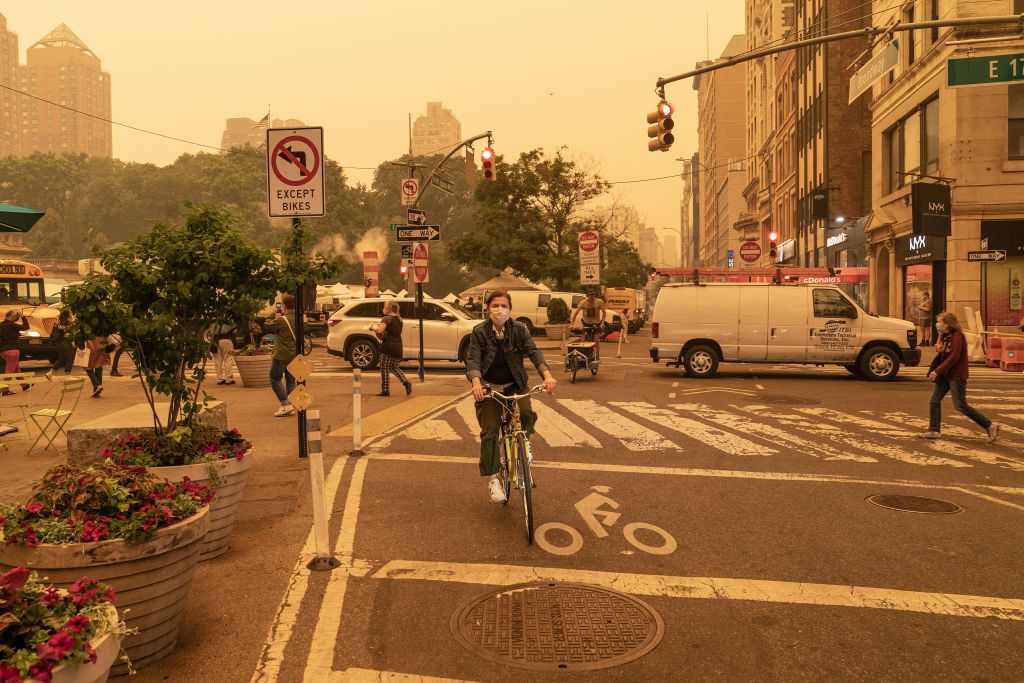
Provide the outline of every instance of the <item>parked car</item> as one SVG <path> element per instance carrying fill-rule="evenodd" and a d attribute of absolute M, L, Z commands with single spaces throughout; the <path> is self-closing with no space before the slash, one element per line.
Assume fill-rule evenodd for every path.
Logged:
<path fill-rule="evenodd" d="M 893 380 L 901 365 L 918 366 L 921 357 L 915 324 L 907 321 L 867 313 L 836 286 L 772 284 L 679 284 L 666 284 L 659 292 L 652 319 L 652 340 L 650 354 L 653 361 L 683 367 L 690 377 L 713 377 L 720 362 L 743 362 L 839 364 L 854 374 L 869 380 Z"/>
<path fill-rule="evenodd" d="M 333 314 L 328 322 L 327 348 L 329 353 L 343 358 L 353 366 L 364 370 L 376 367 L 379 360 L 379 342 L 373 332 L 368 329 L 370 324 L 379 322 L 383 314 L 384 301 L 397 301 L 403 322 L 403 343 L 406 359 L 418 358 L 419 323 L 415 311 L 415 300 L 411 298 L 378 297 L 367 299 L 352 299 Z M 458 305 L 427 298 L 423 303 L 424 345 L 424 359 L 464 362 L 471 331 L 481 321 Z"/>

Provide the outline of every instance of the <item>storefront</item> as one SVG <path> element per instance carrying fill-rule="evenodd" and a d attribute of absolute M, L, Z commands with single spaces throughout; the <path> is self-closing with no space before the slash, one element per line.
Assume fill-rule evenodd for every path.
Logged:
<path fill-rule="evenodd" d="M 847 221 L 845 225 L 829 227 L 826 233 L 826 248 L 827 266 L 832 267 L 867 267 L 867 249 L 868 237 L 865 230 L 868 220 L 868 216 L 851 221 Z"/>
<path fill-rule="evenodd" d="M 982 220 L 981 225 L 981 245 L 983 250 L 1000 250 L 1006 252 L 1006 261 L 982 264 L 982 296 L 985 322 L 989 326 L 1019 326 L 1024 318 L 1024 306 L 1022 306 L 1022 281 L 1024 281 L 1024 220 Z"/>
<path fill-rule="evenodd" d="M 914 322 L 921 328 L 931 329 L 935 315 L 944 309 L 945 301 L 946 269 L 946 237 L 942 235 L 913 234 L 895 239 L 895 264 L 899 271 L 903 289 L 904 319 Z M 921 342 L 934 337 L 923 335 Z"/>
<path fill-rule="evenodd" d="M 796 264 L 796 239 L 789 239 L 778 244 L 776 262 L 780 264 Z"/>

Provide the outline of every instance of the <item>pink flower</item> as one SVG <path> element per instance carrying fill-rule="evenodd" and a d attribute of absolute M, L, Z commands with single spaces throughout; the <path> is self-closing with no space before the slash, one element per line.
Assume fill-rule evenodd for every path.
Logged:
<path fill-rule="evenodd" d="M 91 621 L 84 615 L 75 615 L 66 622 L 62 628 L 69 633 L 80 634 L 85 630 L 91 627 Z"/>
<path fill-rule="evenodd" d="M 61 601 L 62 597 L 60 593 L 57 589 L 51 587 L 46 589 L 41 596 L 41 600 L 48 606 L 52 606 Z"/>
<path fill-rule="evenodd" d="M 67 632 L 61 629 L 48 639 L 47 644 L 56 649 L 61 650 L 68 650 L 73 648 L 75 644 L 74 638 Z"/>
<path fill-rule="evenodd" d="M 43 508 L 42 503 L 38 502 L 31 502 L 24 506 L 25 511 L 30 514 L 38 514 Z"/>
<path fill-rule="evenodd" d="M 23 588 L 29 577 L 29 569 L 26 567 L 16 567 L 0 576 L 0 588 L 5 592 L 10 592 L 12 595 L 18 592 Z"/>
<path fill-rule="evenodd" d="M 6 664 L 0 664 L 0 683 L 21 683 L 22 678 L 18 669 Z"/>
<path fill-rule="evenodd" d="M 83 648 L 88 657 L 89 663 L 95 663 L 97 659 L 97 654 L 95 650 L 89 643 L 85 643 Z"/>
<path fill-rule="evenodd" d="M 30 678 L 45 683 L 50 683 L 52 680 L 52 675 L 50 670 L 53 666 L 48 663 L 40 663 L 31 667 L 29 671 Z"/>

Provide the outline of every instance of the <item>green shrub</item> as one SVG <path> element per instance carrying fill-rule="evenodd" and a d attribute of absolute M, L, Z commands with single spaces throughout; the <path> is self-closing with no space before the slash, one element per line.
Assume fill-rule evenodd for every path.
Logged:
<path fill-rule="evenodd" d="M 552 298 L 547 307 L 547 314 L 548 322 L 555 324 L 563 324 L 569 321 L 570 313 L 569 309 L 565 301 L 559 298 Z"/>

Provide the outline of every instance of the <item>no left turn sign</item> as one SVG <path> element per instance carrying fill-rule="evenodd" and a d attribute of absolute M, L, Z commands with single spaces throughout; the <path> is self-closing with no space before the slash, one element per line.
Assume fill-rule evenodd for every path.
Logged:
<path fill-rule="evenodd" d="M 420 185 L 418 179 L 414 178 L 403 179 L 400 187 L 401 191 L 402 206 L 413 206 L 419 194 Z"/>
<path fill-rule="evenodd" d="M 267 129 L 268 198 L 269 216 L 276 217 L 321 216 L 325 214 L 323 164 L 323 129 L 319 127 L 288 129 Z"/>

